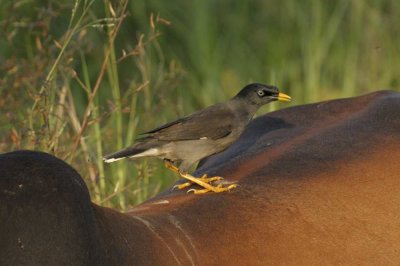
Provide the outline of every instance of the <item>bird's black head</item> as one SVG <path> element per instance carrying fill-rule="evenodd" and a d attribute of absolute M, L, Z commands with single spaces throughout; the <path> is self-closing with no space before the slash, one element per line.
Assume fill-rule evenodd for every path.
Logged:
<path fill-rule="evenodd" d="M 252 104 L 261 106 L 270 102 L 278 100 L 283 101 L 290 101 L 291 97 L 283 93 L 280 93 L 278 88 L 275 86 L 266 85 L 257 83 L 253 83 L 246 86 L 234 97 L 236 98 L 240 98 L 250 102 Z"/>

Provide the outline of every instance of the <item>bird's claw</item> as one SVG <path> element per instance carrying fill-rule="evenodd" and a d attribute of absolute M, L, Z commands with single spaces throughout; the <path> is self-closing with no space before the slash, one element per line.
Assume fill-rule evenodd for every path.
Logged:
<path fill-rule="evenodd" d="M 194 183 L 188 182 L 186 182 L 181 184 L 175 185 L 173 186 L 172 189 L 173 190 L 177 189 L 180 190 L 185 188 L 193 184 Z"/>

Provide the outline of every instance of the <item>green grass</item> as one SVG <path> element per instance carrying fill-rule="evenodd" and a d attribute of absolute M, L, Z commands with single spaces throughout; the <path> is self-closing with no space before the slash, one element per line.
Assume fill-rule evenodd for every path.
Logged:
<path fill-rule="evenodd" d="M 104 166 L 101 156 L 132 144 L 139 133 L 175 118 L 232 96 L 243 86 L 250 82 L 274 83 L 292 96 L 294 105 L 341 97 L 353 96 L 384 88 L 399 89 L 400 49 L 400 2 L 394 0 L 336 1 L 303 0 L 299 1 L 251 1 L 175 0 L 173 4 L 167 1 L 144 0 L 138 1 L 48 1 L 19 0 L 0 2 L 0 28 L 3 33 L 0 39 L 0 107 L 2 111 L 0 118 L 0 151 L 5 152 L 17 149 L 33 149 L 49 152 L 72 164 L 84 178 L 96 203 L 124 210 L 143 201 L 170 186 L 177 177 L 164 168 L 158 159 L 149 159 L 119 162 Z M 263 109 L 259 113 L 289 106 L 276 104 Z"/>

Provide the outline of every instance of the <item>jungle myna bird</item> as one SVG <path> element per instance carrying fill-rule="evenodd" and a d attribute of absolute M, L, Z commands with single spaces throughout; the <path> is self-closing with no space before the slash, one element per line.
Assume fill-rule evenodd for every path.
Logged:
<path fill-rule="evenodd" d="M 233 143 L 241 134 L 258 109 L 262 106 L 275 100 L 286 101 L 290 101 L 291 97 L 283 93 L 280 93 L 277 87 L 255 83 L 246 86 L 235 96 L 228 101 L 214 105 L 198 111 L 188 116 L 176 120 L 144 133 L 146 136 L 141 138 L 132 146 L 104 157 L 105 162 L 110 163 L 124 158 L 155 157 L 159 157 L 163 159 L 166 167 L 178 173 L 189 182 L 176 186 L 177 188 L 182 189 L 194 183 L 200 185 L 204 189 L 190 189 L 196 194 L 204 193 L 209 191 L 218 192 L 227 191 L 237 186 L 233 184 L 225 187 L 221 184 L 215 186 L 211 184 L 214 181 L 223 179 L 220 177 L 208 177 L 204 175 L 198 178 L 191 176 L 188 172 L 192 165 L 205 157 L 221 152 Z M 178 168 L 174 163 L 179 161 L 181 162 Z"/>

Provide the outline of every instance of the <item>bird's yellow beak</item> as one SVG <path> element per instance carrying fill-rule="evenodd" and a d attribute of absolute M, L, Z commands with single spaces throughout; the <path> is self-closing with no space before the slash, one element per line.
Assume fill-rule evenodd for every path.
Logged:
<path fill-rule="evenodd" d="M 279 93 L 278 96 L 278 100 L 281 101 L 291 101 L 291 97 L 288 95 L 283 93 Z"/>

